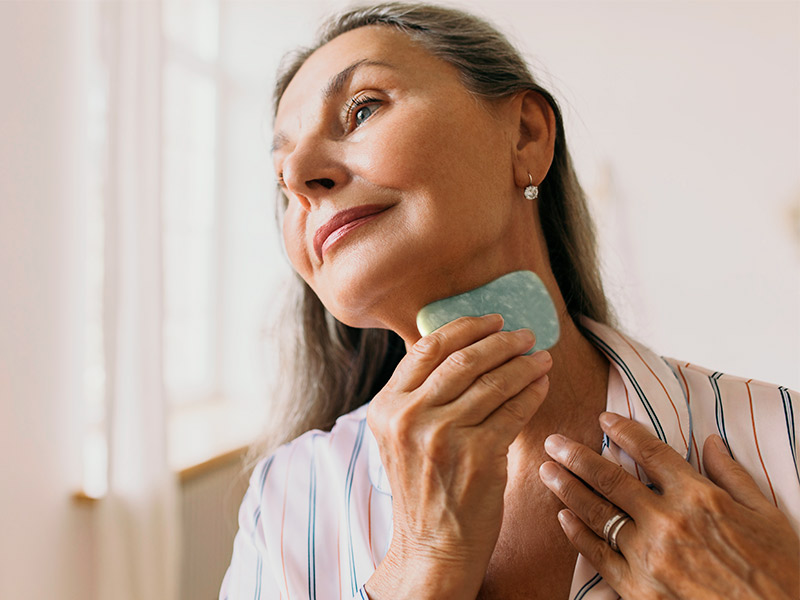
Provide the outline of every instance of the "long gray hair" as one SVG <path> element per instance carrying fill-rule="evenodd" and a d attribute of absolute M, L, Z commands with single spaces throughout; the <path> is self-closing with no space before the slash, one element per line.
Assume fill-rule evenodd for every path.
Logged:
<path fill-rule="evenodd" d="M 557 129 L 553 163 L 540 188 L 539 214 L 553 271 L 571 317 L 576 321 L 582 314 L 602 323 L 610 323 L 611 317 L 598 269 L 594 227 L 566 145 L 561 112 L 554 98 L 535 81 L 521 55 L 502 34 L 484 20 L 455 9 L 416 3 L 391 2 L 345 11 L 329 19 L 322 28 L 314 45 L 286 56 L 279 71 L 274 92 L 275 113 L 285 90 L 306 59 L 316 50 L 341 34 L 364 26 L 375 25 L 391 27 L 404 33 L 433 55 L 455 66 L 466 89 L 480 99 L 489 101 L 506 97 L 525 90 L 534 90 L 545 98 L 554 111 Z M 286 386 L 278 417 L 271 420 L 279 426 L 267 442 L 271 447 L 313 428 L 329 429 L 337 418 L 370 400 L 385 384 L 405 352 L 402 340 L 389 330 L 357 329 L 344 325 L 329 313 L 308 285 L 297 276 L 296 296 L 290 301 L 289 311 L 294 317 L 291 334 L 282 338 L 293 345 L 284 356 L 290 358 L 289 368 L 283 370 Z M 285 197 L 277 204 L 279 222 L 286 202 Z"/>

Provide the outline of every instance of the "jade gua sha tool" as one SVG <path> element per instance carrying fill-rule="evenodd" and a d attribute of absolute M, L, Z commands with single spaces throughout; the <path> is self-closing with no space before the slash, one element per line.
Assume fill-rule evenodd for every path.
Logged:
<path fill-rule="evenodd" d="M 481 316 L 494 313 L 500 313 L 504 320 L 503 331 L 512 331 L 523 328 L 531 329 L 536 337 L 536 344 L 527 354 L 550 348 L 559 340 L 559 325 L 554 304 L 544 284 L 534 272 L 522 270 L 506 274 L 476 289 L 431 303 L 421 309 L 417 314 L 416 323 L 421 336 L 427 335 L 445 324 L 463 316 Z"/>

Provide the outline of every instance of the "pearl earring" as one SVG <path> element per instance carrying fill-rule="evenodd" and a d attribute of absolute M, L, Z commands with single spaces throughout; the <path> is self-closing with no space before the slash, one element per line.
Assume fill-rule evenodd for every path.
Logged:
<path fill-rule="evenodd" d="M 535 200 L 538 196 L 538 187 L 533 184 L 532 177 L 530 173 L 528 173 L 529 179 L 529 185 L 525 187 L 524 192 L 524 197 L 529 200 Z"/>

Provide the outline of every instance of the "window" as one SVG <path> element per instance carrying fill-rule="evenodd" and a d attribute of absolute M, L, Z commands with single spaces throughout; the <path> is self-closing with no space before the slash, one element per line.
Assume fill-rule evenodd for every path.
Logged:
<path fill-rule="evenodd" d="M 172 0 L 163 3 L 162 140 L 162 164 L 163 320 L 164 382 L 167 399 L 171 407 L 213 400 L 220 396 L 219 333 L 222 326 L 220 271 L 225 263 L 219 239 L 221 215 L 217 183 L 220 68 L 218 63 L 219 7 L 215 0 L 188 3 Z"/>

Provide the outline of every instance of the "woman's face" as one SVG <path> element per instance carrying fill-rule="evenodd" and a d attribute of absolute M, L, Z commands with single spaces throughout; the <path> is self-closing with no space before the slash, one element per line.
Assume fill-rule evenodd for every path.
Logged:
<path fill-rule="evenodd" d="M 294 267 L 336 317 L 354 327 L 389 327 L 402 335 L 419 308 L 436 299 L 479 285 L 500 274 L 526 266 L 520 254 L 524 236 L 522 220 L 532 221 L 534 212 L 514 180 L 513 153 L 519 122 L 502 116 L 507 102 L 488 107 L 465 90 L 454 67 L 430 55 L 403 34 L 387 27 L 371 26 L 344 33 L 312 54 L 291 81 L 281 100 L 275 122 L 274 163 L 288 201 L 282 228 L 287 252 Z"/>

